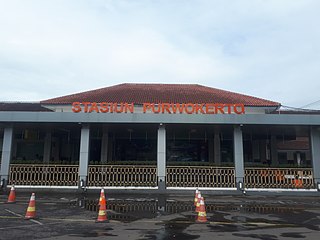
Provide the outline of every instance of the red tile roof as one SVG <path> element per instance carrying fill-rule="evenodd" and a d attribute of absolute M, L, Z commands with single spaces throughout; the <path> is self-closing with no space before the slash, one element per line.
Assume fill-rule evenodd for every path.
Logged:
<path fill-rule="evenodd" d="M 42 101 L 41 104 L 69 104 L 73 102 L 111 102 L 118 103 L 125 102 L 139 104 L 151 102 L 149 103 L 227 103 L 232 104 L 241 103 L 247 106 L 279 106 L 280 103 L 241 94 L 218 89 L 195 84 L 133 84 L 125 83 L 117 85 L 79 93 L 55 98 Z"/>

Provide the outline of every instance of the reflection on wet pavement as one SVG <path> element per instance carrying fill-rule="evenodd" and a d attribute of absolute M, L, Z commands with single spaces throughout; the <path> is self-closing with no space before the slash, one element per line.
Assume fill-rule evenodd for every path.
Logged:
<path fill-rule="evenodd" d="M 96 238 L 102 236 L 118 236 L 113 234 L 112 234 L 109 232 L 113 230 L 113 228 L 105 228 L 107 229 L 96 231 L 85 231 L 75 234 L 69 234 L 69 236 L 83 238 Z"/>
<path fill-rule="evenodd" d="M 206 207 L 207 216 L 210 223 L 208 226 L 211 232 L 237 232 L 235 236 L 260 239 L 278 239 L 271 234 L 262 235 L 238 233 L 242 231 L 273 228 L 292 228 L 301 227 L 312 230 L 319 231 L 320 221 L 318 216 L 319 212 L 306 211 L 303 205 L 292 202 L 272 204 L 266 202 L 262 203 L 246 202 L 227 203 L 207 202 Z M 144 239 L 196 239 L 198 235 L 183 234 L 183 230 L 195 223 L 196 214 L 194 211 L 194 206 L 192 201 L 179 201 L 167 199 L 110 199 L 107 201 L 108 219 L 123 222 L 138 221 L 142 219 L 147 219 L 155 221 L 159 220 L 159 224 L 165 226 L 159 230 L 147 232 Z M 86 199 L 84 202 L 84 208 L 91 211 L 98 211 L 98 199 Z M 304 238 L 303 232 L 290 232 L 282 233 L 283 237 L 298 238 Z M 164 220 L 159 218 L 166 216 L 168 220 Z M 178 214 L 178 218 L 175 217 L 171 219 L 170 216 L 175 216 Z"/>
<path fill-rule="evenodd" d="M 111 238 L 115 240 L 131 240 L 135 239 L 144 240 L 156 240 L 179 239 L 183 240 L 204 239 L 226 240 L 231 239 L 280 239 L 319 239 L 320 227 L 320 201 L 318 197 L 311 197 L 257 196 L 206 196 L 206 212 L 208 223 L 196 223 L 196 214 L 192 196 L 186 195 L 181 196 L 160 194 L 151 195 L 133 194 L 113 194 L 108 192 L 107 203 L 107 209 L 108 223 L 96 223 L 98 212 L 98 194 L 84 194 L 86 193 L 63 195 L 41 193 L 37 194 L 37 214 L 42 225 L 37 226 L 32 222 L 23 220 L 26 205 L 29 199 L 29 194 L 21 195 L 16 205 L 10 205 L 5 203 L 7 196 L 3 194 L 1 207 L 2 214 L 0 220 L 1 228 L 0 239 L 18 240 L 17 239 L 75 240 L 84 238 L 89 239 L 100 239 Z M 11 216 L 13 212 L 21 215 L 23 217 Z"/>
<path fill-rule="evenodd" d="M 158 239 L 165 239 L 190 240 L 199 238 L 199 235 L 194 235 L 188 234 L 183 232 L 188 226 L 192 224 L 190 221 L 188 224 L 188 219 L 184 218 L 174 218 L 174 219 L 167 221 L 164 222 L 164 228 L 162 228 L 156 231 L 148 231 L 144 238 L 142 239 L 151 239 L 149 240 Z"/>

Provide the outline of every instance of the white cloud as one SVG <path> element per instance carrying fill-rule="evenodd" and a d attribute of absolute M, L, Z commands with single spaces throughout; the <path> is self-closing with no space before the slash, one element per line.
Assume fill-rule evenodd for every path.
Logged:
<path fill-rule="evenodd" d="M 319 47 L 320 33 L 317 24 L 320 20 L 317 11 L 320 6 L 317 0 L 277 1 L 251 1 L 247 0 L 235 1 L 123 1 L 77 1 L 73 0 L 65 1 L 10 1 L 0 0 L 0 75 L 3 87 L 8 90 L 2 94 L 0 100 L 40 100 L 67 94 L 125 82 L 180 82 L 197 83 L 252 95 L 282 102 L 282 104 L 300 106 L 319 99 L 317 88 L 319 89 Z M 301 95 L 301 91 L 308 92 L 308 95 Z"/>

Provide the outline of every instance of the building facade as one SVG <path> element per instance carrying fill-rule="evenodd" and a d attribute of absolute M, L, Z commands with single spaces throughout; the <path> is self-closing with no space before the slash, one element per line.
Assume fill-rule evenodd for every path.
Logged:
<path fill-rule="evenodd" d="M 239 189 L 318 191 L 320 181 L 320 116 L 318 111 L 281 111 L 281 104 L 276 102 L 199 85 L 187 84 L 122 84 L 46 100 L 36 103 L 0 103 L 0 112 L 1 186 L 14 185 L 22 187 L 63 188 L 98 188 L 102 187 L 117 188 L 184 189 L 193 188 L 234 190 Z"/>

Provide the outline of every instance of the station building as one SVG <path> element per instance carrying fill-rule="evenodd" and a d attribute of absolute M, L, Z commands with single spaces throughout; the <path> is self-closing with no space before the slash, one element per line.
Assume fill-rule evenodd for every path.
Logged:
<path fill-rule="evenodd" d="M 89 188 L 168 189 L 193 189 L 197 187 L 202 189 L 239 190 L 246 189 L 296 191 L 316 191 L 320 189 L 320 111 L 292 111 L 282 110 L 280 103 L 246 95 L 194 84 L 124 84 L 117 85 L 36 102 L 0 102 L 0 124 L 1 186 L 13 185 L 28 188 Z"/>

